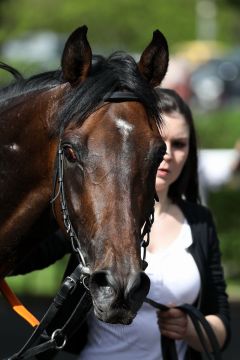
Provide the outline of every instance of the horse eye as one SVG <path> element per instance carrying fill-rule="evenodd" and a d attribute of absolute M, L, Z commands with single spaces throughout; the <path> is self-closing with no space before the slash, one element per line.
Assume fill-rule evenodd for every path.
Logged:
<path fill-rule="evenodd" d="M 64 151 L 64 155 L 69 162 L 73 163 L 77 161 L 77 157 L 75 152 L 73 148 L 70 146 L 64 146 L 63 151 Z"/>

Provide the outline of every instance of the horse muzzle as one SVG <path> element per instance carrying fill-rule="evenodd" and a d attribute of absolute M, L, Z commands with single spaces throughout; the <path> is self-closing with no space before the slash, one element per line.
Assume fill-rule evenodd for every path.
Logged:
<path fill-rule="evenodd" d="M 147 295 L 150 287 L 150 281 L 147 275 L 143 271 L 131 273 L 125 282 L 125 286 L 123 286 L 123 281 L 115 276 L 113 274 L 110 270 L 101 270 L 93 273 L 90 278 L 89 288 L 91 293 L 95 314 L 98 319 L 109 323 L 130 324 L 133 320 Z"/>

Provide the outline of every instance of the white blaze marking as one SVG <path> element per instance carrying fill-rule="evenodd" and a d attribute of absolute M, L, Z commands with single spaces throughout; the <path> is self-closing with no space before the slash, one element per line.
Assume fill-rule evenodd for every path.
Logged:
<path fill-rule="evenodd" d="M 134 126 L 130 124 L 126 121 L 121 119 L 117 119 L 116 122 L 117 127 L 120 131 L 120 132 L 125 139 L 128 135 L 129 135 L 132 130 L 133 130 Z"/>

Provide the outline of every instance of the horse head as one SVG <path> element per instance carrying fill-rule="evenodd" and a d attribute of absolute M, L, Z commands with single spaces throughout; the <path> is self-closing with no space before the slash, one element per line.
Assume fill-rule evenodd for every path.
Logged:
<path fill-rule="evenodd" d="M 154 87 L 162 81 L 168 67 L 168 49 L 166 40 L 159 31 L 155 31 L 151 42 L 143 52 L 138 64 L 131 56 L 118 51 L 109 57 L 93 56 L 86 35 L 88 30 L 84 25 L 72 33 L 66 43 L 62 57 L 62 70 L 38 74 L 28 79 L 18 77 L 15 83 L 0 90 L 0 119 L 1 123 L 0 142 L 0 200 L 2 205 L 0 224 L 0 276 L 4 277 L 28 256 L 40 241 L 60 226 L 72 242 L 73 249 L 88 275 L 90 291 L 96 316 L 103 321 L 112 322 L 130 323 L 147 295 L 149 288 L 149 280 L 142 267 L 141 248 L 143 241 L 142 228 L 146 229 L 154 204 L 156 171 L 166 149 L 159 133 L 161 123 Z M 53 203 L 57 224 L 53 219 L 50 201 L 53 192 Z M 52 184 L 56 178 L 54 190 Z"/>
<path fill-rule="evenodd" d="M 149 288 L 149 279 L 142 269 L 141 252 L 141 229 L 153 210 L 155 189 L 155 177 L 158 166 L 164 156 L 165 146 L 158 131 L 160 123 L 154 87 L 160 83 L 166 73 L 168 62 L 168 47 L 164 36 L 158 31 L 154 32 L 152 41 L 144 51 L 138 64 L 128 55 L 116 52 L 107 59 L 92 56 L 92 52 L 86 37 L 87 29 L 84 25 L 75 31 L 68 39 L 62 57 L 62 68 L 64 80 L 68 85 L 68 90 L 65 94 L 55 127 L 60 133 L 58 170 L 60 193 L 55 202 L 55 211 L 57 219 L 63 230 L 71 234 L 73 246 L 80 256 L 80 260 L 89 271 L 89 286 L 96 316 L 103 321 L 115 323 L 120 322 L 126 324 L 130 323 L 147 295 Z"/>

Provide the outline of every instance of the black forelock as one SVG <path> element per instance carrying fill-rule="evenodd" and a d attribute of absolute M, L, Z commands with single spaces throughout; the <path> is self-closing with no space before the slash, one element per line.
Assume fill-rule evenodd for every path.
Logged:
<path fill-rule="evenodd" d="M 81 123 L 100 106 L 102 105 L 105 97 L 116 91 L 129 91 L 134 94 L 145 107 L 149 117 L 155 118 L 157 122 L 160 122 L 156 96 L 155 92 L 140 74 L 138 67 L 134 59 L 130 56 L 122 52 L 116 52 L 107 58 L 100 56 L 94 56 L 91 71 L 87 79 L 79 86 L 71 89 L 66 95 L 62 108 L 59 114 L 58 121 L 56 125 L 56 129 L 62 129 L 66 127 L 66 125 L 73 121 L 77 123 Z"/>

